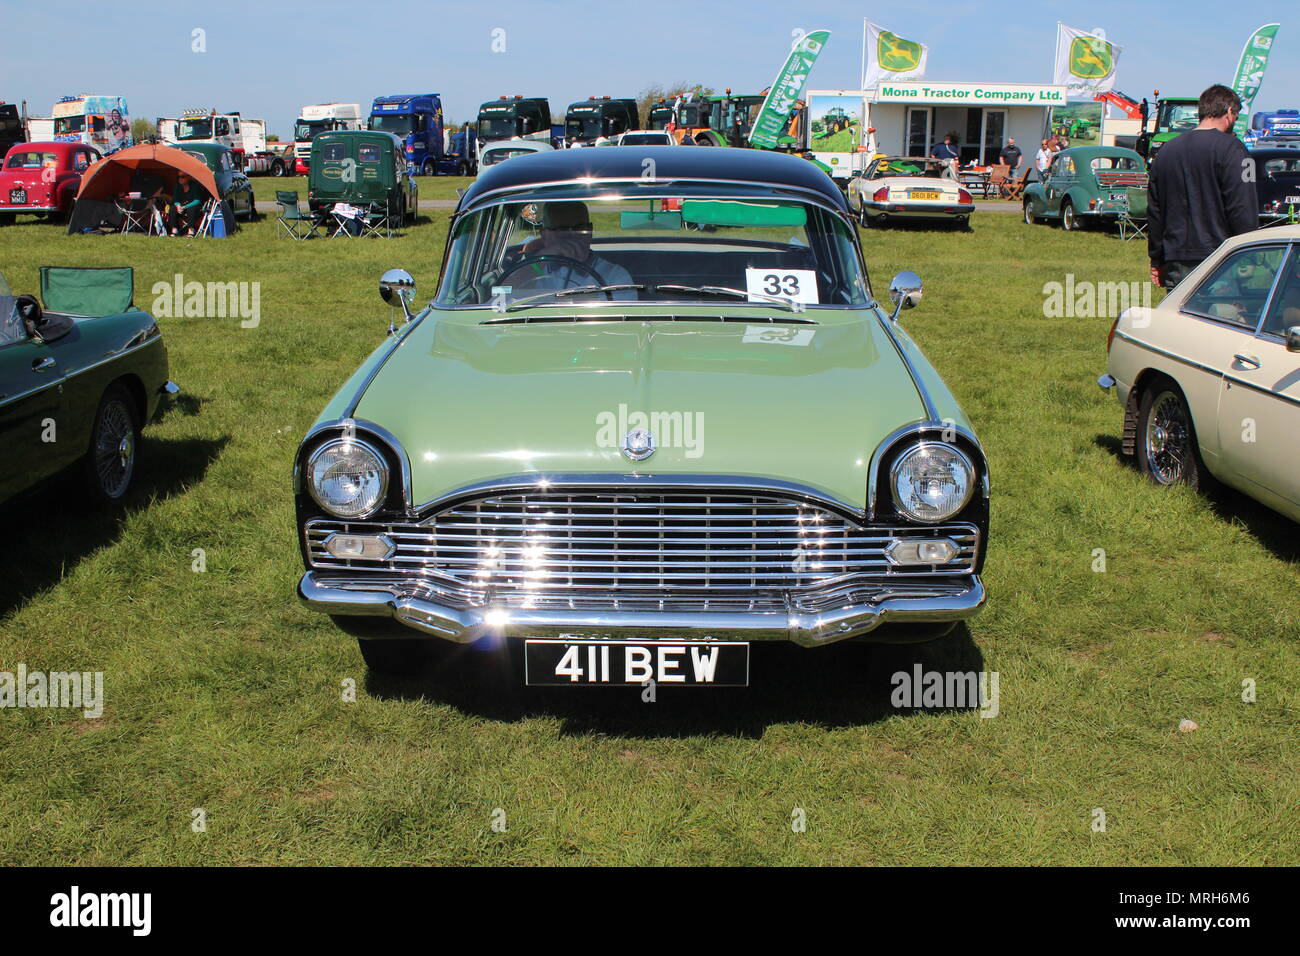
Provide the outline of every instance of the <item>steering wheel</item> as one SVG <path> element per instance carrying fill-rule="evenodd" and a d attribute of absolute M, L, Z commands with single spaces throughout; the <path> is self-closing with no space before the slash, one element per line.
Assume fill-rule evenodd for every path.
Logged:
<path fill-rule="evenodd" d="M 542 261 L 556 261 L 582 272 L 595 279 L 597 284 L 601 286 L 608 284 L 602 276 L 591 266 L 574 258 L 558 254 L 538 254 L 525 257 L 515 265 L 503 276 L 502 280 L 514 275 L 526 267 Z M 612 299 L 612 294 L 606 290 L 605 294 L 608 299 Z"/>

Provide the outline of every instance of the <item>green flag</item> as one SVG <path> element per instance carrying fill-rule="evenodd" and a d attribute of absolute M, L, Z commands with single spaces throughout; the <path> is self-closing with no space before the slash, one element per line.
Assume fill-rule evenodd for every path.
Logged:
<path fill-rule="evenodd" d="M 1253 34 L 1244 46 L 1232 87 L 1242 101 L 1242 108 L 1234 127 L 1234 134 L 1243 138 L 1249 127 L 1249 119 L 1252 103 L 1261 85 L 1269 56 L 1279 24 L 1273 23 L 1262 26 Z"/>
<path fill-rule="evenodd" d="M 829 36 L 829 31 L 817 30 L 803 36 L 795 45 L 765 98 L 748 140 L 752 146 L 768 149 L 776 148 L 790 121 L 790 114 L 801 93 L 813 66 Z"/>

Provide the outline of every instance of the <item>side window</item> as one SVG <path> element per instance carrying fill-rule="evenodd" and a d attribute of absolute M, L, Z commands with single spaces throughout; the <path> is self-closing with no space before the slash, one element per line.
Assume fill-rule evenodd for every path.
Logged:
<path fill-rule="evenodd" d="M 8 295 L 0 295 L 0 347 L 26 341 L 29 337 L 21 317 L 16 307 L 16 298 Z"/>
<path fill-rule="evenodd" d="M 1262 331 L 1283 337 L 1286 329 L 1300 325 L 1300 252 L 1293 250 L 1284 270 L 1268 314 L 1262 327 Z"/>
<path fill-rule="evenodd" d="M 229 135 L 229 122 L 224 118 L 222 118 L 217 121 L 217 135 L 222 136 Z"/>
<path fill-rule="evenodd" d="M 1182 311 L 1240 325 L 1253 330 L 1257 324 L 1287 248 L 1281 245 L 1271 246 L 1254 246 L 1238 250 L 1224 259 L 1183 304 Z"/>

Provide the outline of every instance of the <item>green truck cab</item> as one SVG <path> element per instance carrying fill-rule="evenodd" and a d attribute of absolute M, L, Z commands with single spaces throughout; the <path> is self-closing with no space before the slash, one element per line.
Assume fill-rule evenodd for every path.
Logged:
<path fill-rule="evenodd" d="M 1136 149 L 1149 163 L 1153 161 L 1157 153 L 1162 146 L 1182 133 L 1196 128 L 1199 122 L 1198 113 L 1198 98 L 1170 97 L 1157 99 L 1154 130 L 1144 128 L 1137 141 Z"/>

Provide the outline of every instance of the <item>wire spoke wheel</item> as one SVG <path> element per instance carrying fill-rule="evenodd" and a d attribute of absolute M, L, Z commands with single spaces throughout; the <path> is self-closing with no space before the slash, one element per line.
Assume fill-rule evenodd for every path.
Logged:
<path fill-rule="evenodd" d="M 93 441 L 94 469 L 101 489 L 106 498 L 115 499 L 121 497 L 129 486 L 134 470 L 136 455 L 136 432 L 131 412 L 120 398 L 113 398 L 104 405 L 98 420 Z"/>
<path fill-rule="evenodd" d="M 1158 483 L 1167 485 L 1185 481 L 1188 476 L 1188 467 L 1193 451 L 1191 445 L 1191 432 L 1184 404 L 1180 396 L 1171 391 L 1163 391 L 1153 401 L 1143 437 L 1147 462 L 1152 476 Z"/>

